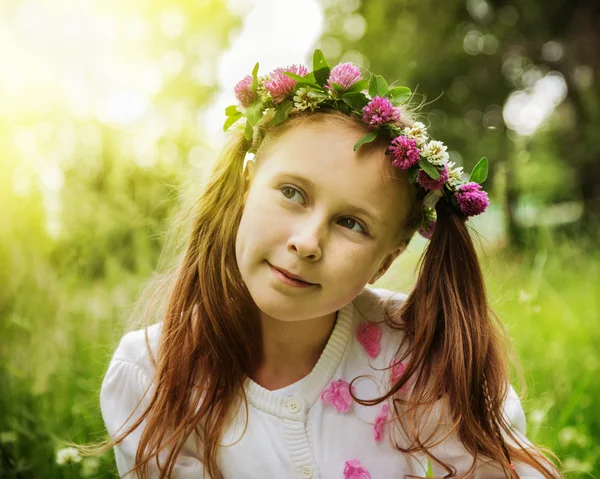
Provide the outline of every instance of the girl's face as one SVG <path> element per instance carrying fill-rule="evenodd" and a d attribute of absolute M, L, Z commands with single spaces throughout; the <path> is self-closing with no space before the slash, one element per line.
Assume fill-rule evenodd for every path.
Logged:
<path fill-rule="evenodd" d="M 387 270 L 393 260 L 405 247 L 398 245 L 399 229 L 409 207 L 408 182 L 404 177 L 393 179 L 382 173 L 382 162 L 388 160 L 381 150 L 367 153 L 353 151 L 353 146 L 363 132 L 333 122 L 296 126 L 285 132 L 265 153 L 257 166 L 251 161 L 247 164 L 248 186 L 245 205 L 236 240 L 236 256 L 241 276 L 258 308 L 270 317 L 287 322 L 320 317 L 336 311 L 353 300 L 368 282 L 373 282 Z M 302 288 L 289 285 L 279 277 L 273 267 L 285 270 L 313 284 Z"/>

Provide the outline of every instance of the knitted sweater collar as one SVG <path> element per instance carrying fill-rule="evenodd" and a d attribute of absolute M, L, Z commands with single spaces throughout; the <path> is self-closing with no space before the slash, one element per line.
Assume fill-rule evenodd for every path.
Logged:
<path fill-rule="evenodd" d="M 341 361 L 351 335 L 354 304 L 350 302 L 338 311 L 334 328 L 322 353 L 314 368 L 305 378 L 295 395 L 303 398 L 309 408 L 317 401 L 321 393 L 331 381 Z M 285 406 L 289 399 L 264 388 L 248 377 L 244 385 L 248 401 L 251 405 L 267 413 L 278 416 L 287 416 Z"/>

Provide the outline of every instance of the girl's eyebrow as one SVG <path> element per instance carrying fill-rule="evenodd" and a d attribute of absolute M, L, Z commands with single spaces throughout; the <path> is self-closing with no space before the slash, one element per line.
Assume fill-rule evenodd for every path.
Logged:
<path fill-rule="evenodd" d="M 288 173 L 279 173 L 276 177 L 285 177 L 296 181 L 301 184 L 302 184 L 310 190 L 314 190 L 315 186 L 313 182 L 307 178 L 305 178 L 296 174 Z M 358 212 L 362 213 L 370 218 L 374 222 L 378 225 L 382 224 L 380 220 L 374 215 L 367 210 L 357 205 L 349 204 L 348 205 L 349 208 Z"/>

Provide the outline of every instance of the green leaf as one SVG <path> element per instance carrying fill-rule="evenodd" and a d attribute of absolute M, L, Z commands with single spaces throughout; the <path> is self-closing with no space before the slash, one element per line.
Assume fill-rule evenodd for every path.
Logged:
<path fill-rule="evenodd" d="M 299 82 L 304 82 L 306 81 L 304 77 L 296 74 L 292 72 L 286 72 L 283 72 L 283 74 Z"/>
<path fill-rule="evenodd" d="M 469 178 L 469 182 L 475 182 L 481 185 L 487 179 L 488 173 L 488 161 L 486 157 L 483 157 L 475 166 Z"/>
<path fill-rule="evenodd" d="M 253 79 L 251 87 L 252 90 L 255 94 L 257 91 L 258 81 L 258 77 L 257 75 L 259 67 L 259 63 L 257 62 L 254 67 L 252 71 L 252 75 Z"/>
<path fill-rule="evenodd" d="M 248 122 L 246 122 L 244 133 L 245 139 L 251 141 L 253 138 L 253 129 L 252 125 Z"/>
<path fill-rule="evenodd" d="M 313 71 L 317 71 L 323 68 L 325 68 L 329 69 L 329 65 L 328 65 L 323 53 L 320 49 L 315 49 L 314 53 L 313 54 Z"/>
<path fill-rule="evenodd" d="M 292 100 L 284 100 L 277 106 L 275 114 L 269 123 L 270 126 L 274 126 L 279 124 L 286 120 L 294 105 Z"/>
<path fill-rule="evenodd" d="M 342 100 L 352 108 L 356 110 L 361 110 L 369 103 L 369 99 L 362 93 L 354 92 L 345 93 L 342 97 Z"/>
<path fill-rule="evenodd" d="M 313 73 L 317 83 L 322 87 L 326 84 L 327 80 L 329 79 L 330 71 L 329 67 L 325 67 L 314 71 Z"/>
<path fill-rule="evenodd" d="M 392 88 L 387 92 L 385 96 L 389 99 L 394 106 L 396 106 L 401 103 L 409 99 L 411 94 L 411 90 L 407 87 L 402 86 L 400 87 L 396 87 Z"/>
<path fill-rule="evenodd" d="M 337 109 L 341 112 L 347 114 L 349 114 L 351 111 L 349 105 L 348 105 L 344 102 L 336 102 Z"/>
<path fill-rule="evenodd" d="M 430 177 L 431 178 L 435 180 L 439 180 L 440 174 L 436 167 L 430 163 L 427 159 L 422 157 L 418 164 Z"/>
<path fill-rule="evenodd" d="M 306 81 L 307 81 L 314 84 L 316 83 L 314 72 L 309 72 L 308 74 L 303 77 L 302 77 L 306 83 Z"/>
<path fill-rule="evenodd" d="M 325 100 L 329 98 L 328 94 L 323 92 L 319 90 L 309 90 L 307 94 L 308 97 L 313 100 Z"/>
<path fill-rule="evenodd" d="M 390 132 L 390 136 L 395 137 L 401 135 L 403 129 L 396 126 L 396 125 L 389 124 L 381 127 Z"/>
<path fill-rule="evenodd" d="M 419 170 L 419 166 L 417 165 L 413 165 L 408 171 L 408 179 L 411 184 L 414 184 L 415 181 Z"/>
<path fill-rule="evenodd" d="M 426 477 L 434 477 L 433 466 L 432 462 L 429 458 L 428 460 L 428 464 Z"/>
<path fill-rule="evenodd" d="M 372 74 L 371 79 L 369 85 L 369 94 L 372 98 L 376 96 L 382 97 L 386 95 L 388 91 L 388 85 L 385 79 L 380 75 Z"/>
<path fill-rule="evenodd" d="M 299 86 L 300 85 L 308 85 L 318 89 L 322 88 L 320 87 L 321 86 L 317 84 L 315 80 L 311 79 L 308 74 L 306 77 L 304 77 L 300 76 L 292 72 L 283 72 L 285 75 L 297 81 Z"/>
<path fill-rule="evenodd" d="M 342 94 L 345 93 L 345 89 L 339 84 L 334 82 L 333 84 L 332 82 L 332 86 L 335 91 Z"/>
<path fill-rule="evenodd" d="M 223 131 L 227 131 L 228 128 L 236 122 L 243 116 L 242 113 L 238 112 L 237 115 L 233 115 L 228 117 L 224 124 L 223 129 Z"/>
<path fill-rule="evenodd" d="M 372 142 L 376 139 L 378 132 L 376 131 L 371 131 L 360 138 L 354 146 L 354 151 L 356 151 L 361 145 Z"/>
<path fill-rule="evenodd" d="M 237 105 L 231 105 L 226 108 L 225 111 L 226 116 L 230 117 L 235 116 L 240 113 L 237 109 Z"/>
<path fill-rule="evenodd" d="M 365 79 L 358 81 L 349 87 L 348 92 L 363 92 L 361 91 L 368 87 L 369 83 L 369 81 Z"/>
<path fill-rule="evenodd" d="M 249 123 L 253 126 L 257 124 L 260 119 L 262 115 L 263 106 L 262 102 L 258 101 L 248 107 L 245 112 L 245 115 Z"/>

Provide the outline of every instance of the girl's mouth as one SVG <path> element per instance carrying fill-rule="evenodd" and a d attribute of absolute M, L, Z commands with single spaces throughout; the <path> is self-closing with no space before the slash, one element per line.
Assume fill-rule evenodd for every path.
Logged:
<path fill-rule="evenodd" d="M 273 275 L 277 278 L 282 282 L 291 286 L 303 288 L 308 287 L 316 285 L 315 284 L 304 281 L 290 277 L 280 270 L 268 263 Z"/>

